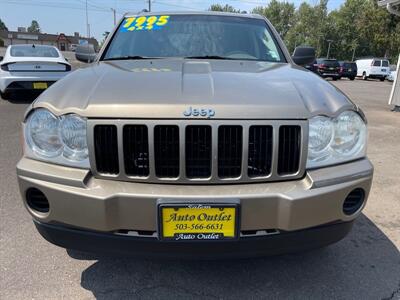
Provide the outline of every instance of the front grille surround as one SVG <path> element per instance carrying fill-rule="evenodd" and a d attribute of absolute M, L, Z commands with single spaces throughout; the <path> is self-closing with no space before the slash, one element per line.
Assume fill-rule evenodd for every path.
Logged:
<path fill-rule="evenodd" d="M 89 153 L 89 158 L 93 175 L 97 178 L 102 178 L 114 180 L 150 183 L 198 184 L 217 184 L 240 183 L 265 182 L 280 181 L 298 179 L 304 177 L 307 156 L 308 134 L 308 120 L 194 120 L 190 119 L 176 120 L 145 120 L 123 119 L 114 120 L 112 119 L 89 119 L 87 124 Z M 186 147 L 186 127 L 191 125 L 196 126 L 210 126 L 212 135 L 211 160 L 211 176 L 204 178 L 190 178 L 186 172 L 186 159 L 185 155 Z M 157 125 L 171 125 L 178 126 L 180 142 L 179 147 L 179 155 L 180 159 L 179 168 L 179 175 L 174 178 L 161 178 L 156 176 L 154 145 L 154 130 Z M 133 176 L 125 174 L 123 138 L 123 129 L 125 125 L 144 125 L 148 128 L 149 154 L 149 172 L 148 176 Z M 219 178 L 218 173 L 218 143 L 218 130 L 220 126 L 242 126 L 242 147 L 241 172 L 240 176 L 233 178 Z M 267 176 L 250 177 L 248 173 L 248 159 L 249 131 L 251 126 L 271 126 L 273 131 L 273 139 L 271 171 Z M 97 171 L 94 144 L 94 127 L 97 125 L 113 125 L 117 127 L 119 172 L 118 174 L 105 174 Z M 278 174 L 278 166 L 279 128 L 285 125 L 291 125 L 300 126 L 301 130 L 301 139 L 300 162 L 298 171 L 292 174 Z"/>

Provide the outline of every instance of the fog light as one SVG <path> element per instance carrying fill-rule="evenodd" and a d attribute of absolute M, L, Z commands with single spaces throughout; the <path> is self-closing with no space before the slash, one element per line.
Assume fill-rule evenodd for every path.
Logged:
<path fill-rule="evenodd" d="M 26 198 L 27 204 L 32 210 L 37 211 L 42 213 L 46 213 L 49 212 L 49 203 L 45 195 L 39 190 L 35 188 L 29 188 L 26 193 Z"/>
<path fill-rule="evenodd" d="M 357 212 L 362 206 L 364 202 L 365 197 L 365 193 L 363 189 L 359 188 L 358 188 L 354 190 L 353 190 L 346 198 L 343 204 L 343 210 L 344 214 L 349 215 L 351 215 Z"/>

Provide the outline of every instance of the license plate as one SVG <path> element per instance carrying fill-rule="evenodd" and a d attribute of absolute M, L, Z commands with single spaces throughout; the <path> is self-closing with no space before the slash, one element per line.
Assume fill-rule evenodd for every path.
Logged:
<path fill-rule="evenodd" d="M 353 71 L 351 70 L 353 69 L 348 69 L 349 72 Z"/>
<path fill-rule="evenodd" d="M 381 69 L 382 72 L 386 72 L 386 69 Z"/>
<path fill-rule="evenodd" d="M 334 70 L 334 68 L 332 67 L 330 67 L 329 70 Z"/>
<path fill-rule="evenodd" d="M 161 240 L 185 241 L 202 240 L 213 241 L 213 240 L 236 239 L 238 236 L 238 205 L 234 204 L 211 204 L 207 203 L 183 204 L 163 204 L 159 205 L 159 236 Z"/>
<path fill-rule="evenodd" d="M 47 83 L 45 82 L 34 82 L 33 84 L 33 88 L 36 89 L 47 89 L 48 87 Z"/>

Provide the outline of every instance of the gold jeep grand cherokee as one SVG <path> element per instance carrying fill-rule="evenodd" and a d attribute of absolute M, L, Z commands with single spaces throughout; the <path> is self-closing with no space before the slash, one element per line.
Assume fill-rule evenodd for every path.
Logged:
<path fill-rule="evenodd" d="M 108 38 L 97 59 L 90 67 L 73 72 L 44 92 L 29 108 L 23 121 L 24 154 L 16 169 L 23 201 L 41 235 L 50 242 L 63 247 L 91 252 L 176 257 L 227 257 L 274 254 L 320 247 L 338 241 L 350 231 L 353 222 L 365 205 L 371 185 L 373 168 L 366 156 L 367 131 L 365 116 L 341 91 L 300 66 L 312 62 L 315 55 L 314 49 L 305 47 L 297 48 L 291 57 L 273 26 L 261 16 L 204 12 L 200 13 L 167 13 L 127 14 Z"/>

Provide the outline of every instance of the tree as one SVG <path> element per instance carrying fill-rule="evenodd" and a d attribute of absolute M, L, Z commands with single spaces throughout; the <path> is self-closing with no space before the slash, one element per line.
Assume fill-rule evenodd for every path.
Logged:
<path fill-rule="evenodd" d="M 40 33 L 41 31 L 39 23 L 35 20 L 32 20 L 31 24 L 28 28 L 27 31 L 31 33 Z"/>
<path fill-rule="evenodd" d="M 295 14 L 295 18 L 296 22 L 290 28 L 284 38 L 289 51 L 293 51 L 296 46 L 301 45 L 307 45 L 316 48 L 317 56 L 322 56 L 323 53 L 326 54 L 327 44 L 326 40 L 333 39 L 330 28 L 330 22 L 327 11 L 327 0 L 321 0 L 318 5 L 312 6 L 305 2 L 302 3 Z"/>
<path fill-rule="evenodd" d="M 400 48 L 400 18 L 391 14 L 384 8 L 378 7 L 377 2 L 373 0 L 346 0 L 344 4 L 337 10 L 330 13 L 336 33 L 337 38 L 336 47 L 336 57 L 345 60 L 350 60 L 354 57 L 371 56 L 389 57 L 392 63 L 396 62 Z"/>
<path fill-rule="evenodd" d="M 8 31 L 8 29 L 3 21 L 0 19 L 0 30 L 4 30 Z"/>
<path fill-rule="evenodd" d="M 100 43 L 99 47 L 101 48 L 103 45 L 105 41 L 110 33 L 109 31 L 105 31 L 102 35 L 103 37 L 102 41 Z"/>
<path fill-rule="evenodd" d="M 252 13 L 259 14 L 265 16 L 274 26 L 280 35 L 284 38 L 288 32 L 291 27 L 295 24 L 295 8 L 294 4 L 286 2 L 280 2 L 276 0 L 272 0 L 266 7 L 257 7 L 253 9 Z"/>
<path fill-rule="evenodd" d="M 241 11 L 234 8 L 234 7 L 227 4 L 224 6 L 223 6 L 219 4 L 213 4 L 207 9 L 210 11 L 230 12 L 235 13 L 241 13 Z"/>

